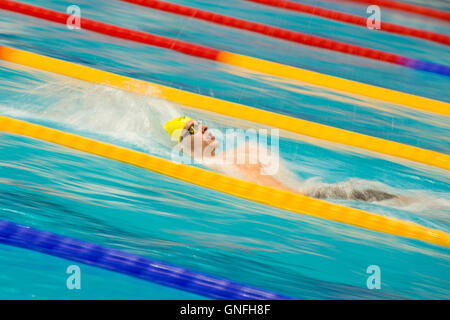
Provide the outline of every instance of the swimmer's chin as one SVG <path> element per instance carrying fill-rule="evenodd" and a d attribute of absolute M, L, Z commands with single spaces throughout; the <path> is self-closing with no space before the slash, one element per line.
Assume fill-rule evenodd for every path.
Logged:
<path fill-rule="evenodd" d="M 213 139 L 208 145 L 205 150 L 207 152 L 205 152 L 206 154 L 205 155 L 210 157 L 214 157 L 219 146 L 219 142 L 217 140 Z"/>

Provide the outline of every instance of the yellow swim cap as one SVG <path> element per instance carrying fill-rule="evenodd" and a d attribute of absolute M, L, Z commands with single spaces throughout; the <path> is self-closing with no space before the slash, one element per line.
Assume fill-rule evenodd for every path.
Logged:
<path fill-rule="evenodd" d="M 186 124 L 192 118 L 190 118 L 186 116 L 181 116 L 183 117 L 178 117 L 173 119 L 169 121 L 164 124 L 164 128 L 167 132 L 173 141 L 175 141 L 178 143 L 180 142 L 181 134 L 183 129 Z"/>

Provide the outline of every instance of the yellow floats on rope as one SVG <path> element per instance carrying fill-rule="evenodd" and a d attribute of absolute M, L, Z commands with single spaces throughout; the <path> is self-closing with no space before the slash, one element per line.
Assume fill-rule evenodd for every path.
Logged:
<path fill-rule="evenodd" d="M 273 62 L 239 54 L 221 51 L 216 60 L 228 64 L 233 65 L 271 75 L 300 81 L 330 89 L 371 98 L 381 101 L 398 104 L 404 106 L 424 111 L 450 116 L 450 104 L 445 102 L 388 89 L 358 82 L 320 73 Z"/>
<path fill-rule="evenodd" d="M 450 170 L 450 156 L 440 153 L 378 138 L 299 119 L 235 103 L 201 95 L 161 85 L 124 76 L 33 53 L 8 47 L 0 46 L 0 59 L 46 71 L 51 72 L 94 83 L 105 85 L 139 94 L 162 98 L 180 104 L 218 113 L 224 115 L 282 129 L 287 131 L 337 143 L 418 162 L 444 169 Z"/>
<path fill-rule="evenodd" d="M 203 187 L 211 189 L 248 200 L 297 213 L 334 221 L 389 234 L 423 241 L 441 246 L 450 247 L 450 235 L 442 231 L 431 229 L 415 223 L 409 222 L 330 203 L 291 192 L 277 189 L 241 180 L 196 167 L 170 161 L 165 159 L 98 141 L 62 131 L 3 116 L 0 116 L 0 131 L 24 136 L 49 142 L 132 165 Z"/>

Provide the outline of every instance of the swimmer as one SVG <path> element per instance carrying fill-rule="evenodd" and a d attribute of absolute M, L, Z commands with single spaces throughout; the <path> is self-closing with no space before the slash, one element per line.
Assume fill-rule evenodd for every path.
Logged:
<path fill-rule="evenodd" d="M 398 200 L 399 204 L 406 204 L 410 201 L 404 197 L 374 189 L 354 190 L 348 191 L 343 189 L 336 185 L 331 185 L 319 187 L 312 191 L 303 194 L 297 190 L 287 186 L 274 178 L 273 174 L 263 174 L 267 168 L 267 163 L 259 161 L 247 161 L 251 158 L 251 154 L 258 152 L 257 148 L 246 143 L 245 148 L 239 148 L 216 154 L 219 144 L 214 135 L 208 130 L 208 126 L 202 122 L 183 116 L 168 121 L 163 127 L 183 153 L 188 155 L 194 159 L 208 160 L 206 161 L 201 161 L 211 169 L 233 177 L 245 180 L 259 184 L 284 190 L 320 199 L 334 199 L 357 200 L 369 202 L 388 200 Z M 245 159 L 245 161 L 238 161 L 239 153 L 243 153 L 245 154 L 239 159 Z M 225 162 L 221 160 L 225 158 L 232 161 Z"/>

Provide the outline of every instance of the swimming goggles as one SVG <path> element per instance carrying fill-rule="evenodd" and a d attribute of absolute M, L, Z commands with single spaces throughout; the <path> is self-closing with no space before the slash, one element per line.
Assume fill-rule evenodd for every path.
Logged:
<path fill-rule="evenodd" d="M 204 124 L 204 122 L 202 120 L 198 120 L 195 122 L 187 129 L 185 131 L 181 136 L 180 139 L 180 143 L 183 139 L 183 138 L 187 137 L 187 136 L 195 134 L 199 130 L 199 126 L 203 126 Z"/>

